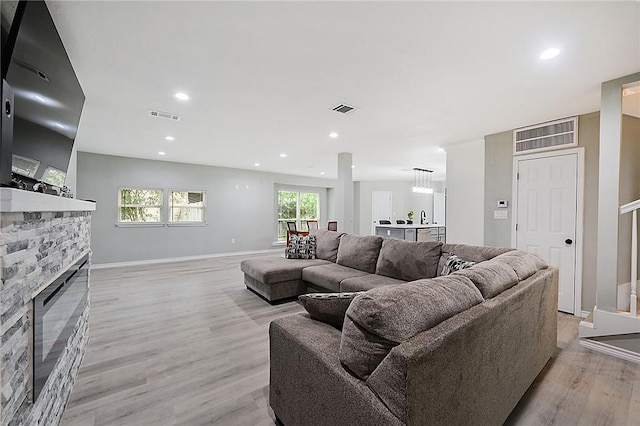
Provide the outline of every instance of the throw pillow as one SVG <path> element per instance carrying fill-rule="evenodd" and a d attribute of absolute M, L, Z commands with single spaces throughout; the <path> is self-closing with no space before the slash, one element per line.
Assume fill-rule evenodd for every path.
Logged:
<path fill-rule="evenodd" d="M 451 254 L 446 261 L 440 276 L 448 275 L 459 270 L 466 269 L 471 267 L 476 264 L 476 262 L 468 261 L 462 259 L 456 255 Z"/>
<path fill-rule="evenodd" d="M 312 235 L 305 236 L 291 235 L 290 238 L 289 245 L 286 250 L 285 257 L 288 259 L 316 259 L 315 249 L 316 251 L 316 237 Z"/>
<path fill-rule="evenodd" d="M 299 300 L 305 309 L 313 319 L 329 324 L 341 330 L 347 309 L 354 298 L 358 295 L 365 292 L 343 292 L 341 293 L 310 293 L 299 296 Z"/>

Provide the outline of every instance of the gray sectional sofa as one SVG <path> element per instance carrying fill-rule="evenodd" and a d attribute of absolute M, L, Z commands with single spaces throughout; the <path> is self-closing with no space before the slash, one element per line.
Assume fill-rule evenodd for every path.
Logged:
<path fill-rule="evenodd" d="M 367 236 L 344 234 L 333 231 L 315 230 L 310 233 L 316 238 L 316 259 L 288 259 L 276 256 L 255 258 L 246 260 L 241 263 L 241 269 L 244 273 L 244 281 L 247 288 L 271 303 L 286 301 L 308 292 L 329 292 L 360 291 L 391 284 L 397 284 L 437 275 L 442 249 L 442 242 L 410 242 L 377 236 Z M 474 254 L 472 260 L 481 260 L 502 253 L 510 249 L 487 249 L 487 253 Z"/>
<path fill-rule="evenodd" d="M 332 321 L 325 321 L 313 312 L 284 317 L 271 322 L 270 329 L 270 404 L 283 425 L 501 425 L 556 350 L 558 269 L 546 265 L 536 256 L 516 250 L 434 243 L 426 244 L 368 237 L 322 233 L 318 239 L 319 258 L 317 262 L 301 261 L 299 269 L 289 269 L 279 275 L 277 266 L 300 262 L 276 258 L 243 264 L 247 286 L 260 283 L 254 290 L 266 298 L 292 297 L 296 292 L 314 290 L 336 291 L 368 290 L 348 297 L 341 316 L 331 313 Z M 439 276 L 451 254 L 477 264 L 445 276 Z M 335 260 L 323 252 L 328 241 L 333 241 Z M 375 262 L 371 253 L 375 244 L 380 247 Z"/>

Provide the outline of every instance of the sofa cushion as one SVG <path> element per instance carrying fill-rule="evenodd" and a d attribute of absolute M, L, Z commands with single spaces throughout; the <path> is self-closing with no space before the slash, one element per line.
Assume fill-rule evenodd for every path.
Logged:
<path fill-rule="evenodd" d="M 299 300 L 305 309 L 313 319 L 329 324 L 339 329 L 342 329 L 345 314 L 352 300 L 363 292 L 342 292 L 338 293 L 312 293 L 300 295 Z"/>
<path fill-rule="evenodd" d="M 480 291 L 482 295 L 486 300 L 494 297 L 507 289 L 511 288 L 519 282 L 518 277 L 511 266 L 494 258 L 495 259 L 479 263 L 470 268 L 457 271 L 453 275 L 461 275 L 469 278 Z"/>
<path fill-rule="evenodd" d="M 411 282 L 401 285 L 379 287 L 366 292 L 356 297 L 348 308 L 343 328 L 340 350 L 340 361 L 354 374 L 364 380 L 371 374 L 392 348 L 416 335 L 465 310 L 482 302 L 482 295 L 469 278 L 459 275 L 449 276 Z"/>
<path fill-rule="evenodd" d="M 475 246 L 460 244 L 445 244 L 442 247 L 442 254 L 439 263 L 437 273 L 438 276 L 442 275 L 442 271 L 448 258 L 452 253 L 467 261 L 471 261 L 477 263 L 489 260 L 506 252 L 512 251 L 515 249 L 510 248 Z"/>
<path fill-rule="evenodd" d="M 547 268 L 547 264 L 540 258 L 534 254 L 519 250 L 513 250 L 500 255 L 494 258 L 497 261 L 503 262 L 511 266 L 517 275 L 519 280 L 522 281 L 528 278 L 539 270 Z"/>
<path fill-rule="evenodd" d="M 383 241 L 382 237 L 371 235 L 358 235 L 344 234 L 341 239 L 338 250 L 337 261 L 338 264 L 374 274 L 378 258 Z"/>
<path fill-rule="evenodd" d="M 296 235 L 291 235 L 290 238 L 289 245 L 285 252 L 285 257 L 288 259 L 316 259 L 316 237 L 313 235 L 302 236 Z"/>
<path fill-rule="evenodd" d="M 340 284 L 340 291 L 346 292 L 366 291 L 378 287 L 386 285 L 405 284 L 406 281 L 375 274 L 368 274 L 363 276 L 344 279 Z"/>
<path fill-rule="evenodd" d="M 337 259 L 338 249 L 340 243 L 340 239 L 343 234 L 338 232 L 318 229 L 311 231 L 309 234 L 316 237 L 316 258 L 326 260 L 335 263 Z"/>
<path fill-rule="evenodd" d="M 436 276 L 438 264 L 441 254 L 442 242 L 420 242 L 406 241 L 393 238 L 386 238 L 383 242 L 378 259 L 375 272 L 376 274 L 408 281 L 412 281 L 425 278 L 432 278 Z"/>
<path fill-rule="evenodd" d="M 301 259 L 286 259 L 282 257 L 270 256 L 266 257 L 258 257 L 241 261 L 241 270 L 247 275 L 257 281 L 265 284 L 269 284 L 302 279 L 302 271 L 305 267 L 328 264 L 332 264 L 326 260 L 314 259 L 305 260 Z"/>
<path fill-rule="evenodd" d="M 302 270 L 302 279 L 312 284 L 329 290 L 335 292 L 340 292 L 340 282 L 347 278 L 364 276 L 369 274 L 362 271 L 337 264 L 327 262 L 327 264 L 307 267 Z"/>

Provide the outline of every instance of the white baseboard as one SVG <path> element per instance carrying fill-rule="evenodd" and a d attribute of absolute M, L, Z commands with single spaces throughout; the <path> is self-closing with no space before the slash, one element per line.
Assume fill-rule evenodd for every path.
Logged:
<path fill-rule="evenodd" d="M 579 339 L 579 345 L 588 349 L 602 353 L 638 364 L 640 364 L 640 354 L 605 343 L 584 338 Z"/>
<path fill-rule="evenodd" d="M 580 315 L 578 315 L 582 318 L 587 318 L 590 314 L 592 312 L 588 311 L 581 311 Z"/>
<path fill-rule="evenodd" d="M 167 258 L 151 259 L 147 260 L 131 261 L 118 262 L 112 263 L 92 264 L 90 269 L 103 269 L 136 266 L 150 265 L 164 263 L 181 262 L 186 261 L 235 256 L 268 253 L 276 253 L 283 254 L 282 249 L 267 249 L 265 250 L 219 253 L 211 254 L 190 256 Z"/>

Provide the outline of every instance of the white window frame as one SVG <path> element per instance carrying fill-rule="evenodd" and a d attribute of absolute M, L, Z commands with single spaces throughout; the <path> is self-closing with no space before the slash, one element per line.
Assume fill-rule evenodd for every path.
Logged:
<path fill-rule="evenodd" d="M 116 227 L 158 227 L 165 226 L 164 220 L 165 190 L 161 188 L 156 188 L 124 186 L 118 188 L 117 194 L 118 202 L 117 200 L 116 223 Z M 161 194 L 161 205 L 126 205 L 126 207 L 151 207 L 160 209 L 160 217 L 158 221 L 150 222 L 135 222 L 121 221 L 121 209 L 123 206 L 121 202 L 122 201 L 121 190 L 134 190 L 155 191 L 159 191 Z"/>
<path fill-rule="evenodd" d="M 178 227 L 183 226 L 206 226 L 207 224 L 206 218 L 207 204 L 207 199 L 206 190 L 182 189 L 169 189 L 167 192 L 167 226 L 174 226 Z M 202 221 L 172 221 L 172 210 L 173 206 L 171 202 L 172 197 L 171 196 L 173 192 L 184 192 L 201 193 L 203 197 L 202 217 Z M 199 207 L 189 207 L 192 208 L 201 208 Z"/>
<path fill-rule="evenodd" d="M 318 196 L 318 200 L 315 219 L 303 219 L 306 220 L 320 220 L 320 193 L 309 190 L 292 190 L 281 188 L 277 189 L 276 196 L 276 213 L 277 223 L 276 234 L 278 234 L 278 231 L 280 222 L 287 222 L 292 220 L 290 219 L 281 219 L 277 218 L 279 205 L 278 206 L 279 192 L 293 192 L 297 194 L 296 199 L 296 216 L 295 220 L 297 229 L 301 230 L 302 220 L 300 216 L 300 198 L 301 194 L 315 194 Z M 279 242 L 283 242 L 287 239 L 281 240 L 279 239 L 279 235 L 276 235 L 276 241 Z"/>

